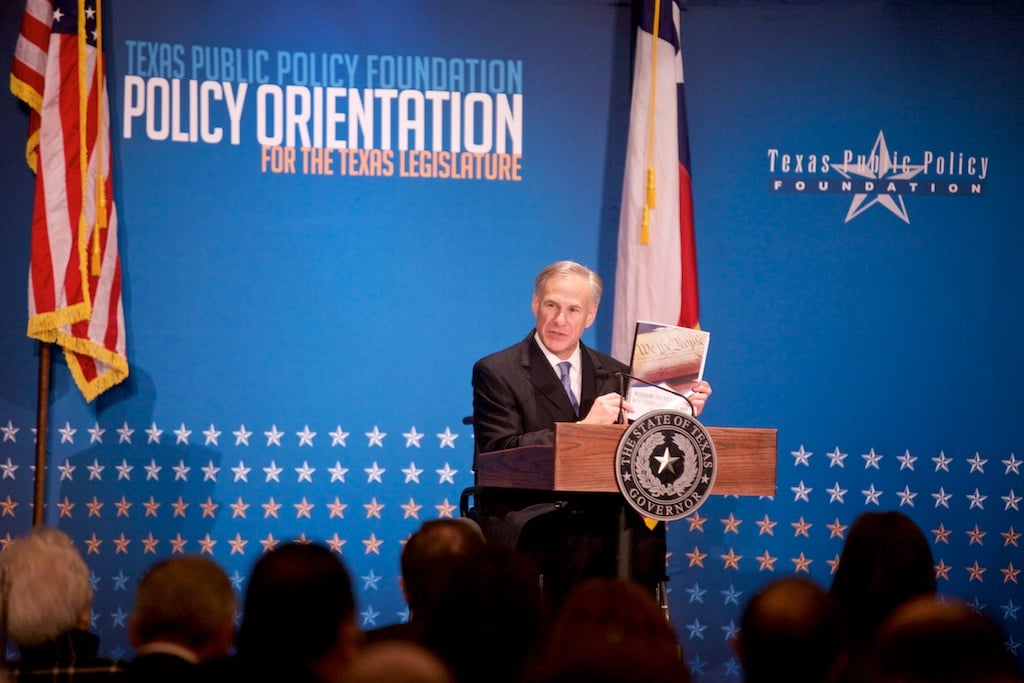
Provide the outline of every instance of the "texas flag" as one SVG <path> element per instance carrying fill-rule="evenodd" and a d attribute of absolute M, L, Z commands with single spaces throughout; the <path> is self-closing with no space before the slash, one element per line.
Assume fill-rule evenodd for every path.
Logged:
<path fill-rule="evenodd" d="M 612 354 L 624 362 L 630 361 L 635 324 L 639 320 L 693 327 L 699 325 L 699 309 L 682 58 L 680 46 L 680 10 L 673 0 L 646 0 L 637 35 L 629 133 L 619 230 L 615 291 Z"/>

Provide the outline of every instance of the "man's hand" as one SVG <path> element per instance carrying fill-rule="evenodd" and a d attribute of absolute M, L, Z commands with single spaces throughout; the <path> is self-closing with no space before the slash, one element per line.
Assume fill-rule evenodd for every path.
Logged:
<path fill-rule="evenodd" d="M 624 416 L 632 411 L 630 404 L 624 400 L 620 394 L 612 392 L 600 396 L 596 398 L 593 405 L 588 413 L 580 422 L 586 424 L 615 424 L 620 417 L 620 413 Z"/>
<path fill-rule="evenodd" d="M 705 381 L 700 381 L 695 384 L 692 389 L 692 393 L 688 398 L 694 410 L 694 416 L 700 415 L 712 391 L 710 384 Z"/>

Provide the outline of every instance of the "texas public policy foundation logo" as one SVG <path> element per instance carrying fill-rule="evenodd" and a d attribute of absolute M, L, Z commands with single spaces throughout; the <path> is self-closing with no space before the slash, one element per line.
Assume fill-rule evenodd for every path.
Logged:
<path fill-rule="evenodd" d="M 846 148 L 837 154 L 821 150 L 813 151 L 770 148 L 767 154 L 769 170 L 769 189 L 774 193 L 813 195 L 836 194 L 850 196 L 850 203 L 844 222 L 849 222 L 874 206 L 882 207 L 906 223 L 911 223 L 904 197 L 978 197 L 983 195 L 989 172 L 989 156 L 945 147 L 910 151 L 891 147 L 880 130 L 868 153 Z"/>
<path fill-rule="evenodd" d="M 619 490 L 634 509 L 644 516 L 664 521 L 670 521 L 686 516 L 698 508 L 708 496 L 714 483 L 717 469 L 717 458 L 713 443 L 702 424 L 687 414 L 670 410 L 657 410 L 644 414 L 628 427 L 619 441 L 615 461 L 616 477 Z"/>

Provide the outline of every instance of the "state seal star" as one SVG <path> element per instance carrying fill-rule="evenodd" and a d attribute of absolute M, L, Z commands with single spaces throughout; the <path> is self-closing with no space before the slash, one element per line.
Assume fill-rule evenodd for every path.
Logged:
<path fill-rule="evenodd" d="M 662 455 L 653 459 L 660 464 L 657 474 L 662 474 L 667 467 L 672 473 L 676 473 L 673 464 L 680 459 L 672 456 L 667 445 Z"/>

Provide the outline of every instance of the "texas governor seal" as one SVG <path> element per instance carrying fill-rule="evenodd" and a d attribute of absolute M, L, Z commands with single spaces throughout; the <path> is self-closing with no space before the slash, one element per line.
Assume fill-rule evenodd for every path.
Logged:
<path fill-rule="evenodd" d="M 620 439 L 616 453 L 615 464 L 617 484 L 621 493 L 638 512 L 647 517 L 665 521 L 671 521 L 686 516 L 698 508 L 708 496 L 714 483 L 717 469 L 717 458 L 712 441 L 701 423 L 687 414 L 671 410 L 656 410 L 643 415 L 628 427 Z"/>

